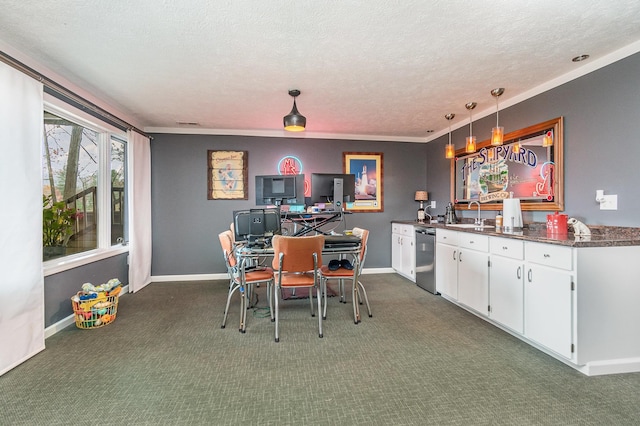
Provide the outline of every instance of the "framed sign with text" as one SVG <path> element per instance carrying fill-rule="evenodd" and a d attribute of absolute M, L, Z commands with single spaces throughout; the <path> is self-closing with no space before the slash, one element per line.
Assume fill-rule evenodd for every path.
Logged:
<path fill-rule="evenodd" d="M 229 151 L 207 150 L 208 174 L 208 200 L 225 200 L 248 199 L 248 151 Z"/>
<path fill-rule="evenodd" d="M 451 161 L 452 186 L 451 190 L 452 200 L 457 208 L 465 208 L 473 201 L 479 201 L 485 210 L 502 210 L 502 200 L 510 197 L 520 199 L 522 210 L 562 211 L 564 207 L 563 180 L 563 117 L 555 118 L 505 135 L 503 145 L 491 146 L 489 140 L 479 143 L 477 152 L 467 155 L 463 149 L 456 151 L 456 157 Z"/>

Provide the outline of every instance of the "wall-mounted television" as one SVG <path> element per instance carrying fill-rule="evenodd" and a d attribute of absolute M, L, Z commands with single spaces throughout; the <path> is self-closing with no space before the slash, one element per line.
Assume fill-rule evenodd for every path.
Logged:
<path fill-rule="evenodd" d="M 247 242 L 249 245 L 264 242 L 275 234 L 281 233 L 281 225 L 280 212 L 278 208 L 260 208 L 258 209 L 239 210 L 233 212 L 234 235 L 236 242 Z"/>
<path fill-rule="evenodd" d="M 304 174 L 297 175 L 259 175 L 255 177 L 256 199 L 256 205 L 305 204 L 304 195 Z"/>
<path fill-rule="evenodd" d="M 341 209 L 343 203 L 355 202 L 355 174 L 349 174 L 313 173 L 311 176 L 311 200 L 312 204 L 327 203 L 333 203 L 336 210 Z"/>

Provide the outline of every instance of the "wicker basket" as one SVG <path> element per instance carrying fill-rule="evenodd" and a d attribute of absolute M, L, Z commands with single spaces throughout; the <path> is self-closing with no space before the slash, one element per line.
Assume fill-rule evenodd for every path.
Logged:
<path fill-rule="evenodd" d="M 118 298 L 121 288 L 122 287 L 118 287 L 109 292 L 92 293 L 97 297 L 84 300 L 81 300 L 91 294 L 80 291 L 71 299 L 73 308 L 76 326 L 81 329 L 89 329 L 98 328 L 111 323 L 115 320 L 117 312 Z"/>

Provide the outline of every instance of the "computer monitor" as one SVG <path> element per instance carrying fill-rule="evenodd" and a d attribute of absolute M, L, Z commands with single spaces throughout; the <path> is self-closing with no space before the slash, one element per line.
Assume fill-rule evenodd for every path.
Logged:
<path fill-rule="evenodd" d="M 313 204 L 324 203 L 334 203 L 334 210 L 340 210 L 343 203 L 355 202 L 355 174 L 349 174 L 313 173 L 311 176 L 311 201 Z"/>
<path fill-rule="evenodd" d="M 259 175 L 255 177 L 256 199 L 256 205 L 269 205 L 292 204 L 304 204 L 304 174 L 296 175 Z"/>
<path fill-rule="evenodd" d="M 248 244 L 267 243 L 271 236 L 281 233 L 281 227 L 280 212 L 278 208 L 261 208 L 257 209 L 253 209 L 233 211 L 234 237 L 237 242 L 247 242 Z"/>

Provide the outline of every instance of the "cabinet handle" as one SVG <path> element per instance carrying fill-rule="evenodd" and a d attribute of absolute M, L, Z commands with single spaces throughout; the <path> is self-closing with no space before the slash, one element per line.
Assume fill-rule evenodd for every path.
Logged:
<path fill-rule="evenodd" d="M 469 241 L 471 245 L 472 244 L 474 243 L 474 240 L 471 240 Z"/>
<path fill-rule="evenodd" d="M 550 254 L 546 254 L 546 253 L 542 256 L 545 258 L 549 258 L 552 256 Z"/>
<path fill-rule="evenodd" d="M 459 261 L 462 262 L 462 252 L 460 252 L 458 256 Z"/>
<path fill-rule="evenodd" d="M 502 249 L 506 251 L 507 249 L 508 251 L 508 247 L 507 246 L 503 246 Z"/>
<path fill-rule="evenodd" d="M 456 259 L 456 255 L 457 251 L 454 250 L 452 253 L 452 257 L 455 262 Z"/>
<path fill-rule="evenodd" d="M 531 282 L 532 282 L 532 271 L 533 270 L 529 269 L 528 274 L 528 281 Z"/>
<path fill-rule="evenodd" d="M 520 279 L 521 279 L 521 276 L 522 268 L 520 265 L 517 270 L 517 278 Z"/>

